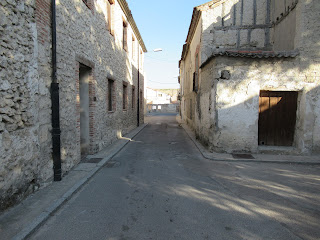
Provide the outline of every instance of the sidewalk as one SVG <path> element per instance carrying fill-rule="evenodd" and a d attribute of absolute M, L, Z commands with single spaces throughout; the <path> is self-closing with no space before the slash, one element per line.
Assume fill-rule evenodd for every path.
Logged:
<path fill-rule="evenodd" d="M 211 152 L 204 147 L 196 138 L 194 133 L 186 124 L 181 121 L 181 119 L 178 114 L 176 118 L 178 123 L 182 126 L 188 135 L 197 147 L 201 153 L 204 158 L 209 159 L 214 161 L 235 162 L 246 162 L 269 163 L 278 163 L 295 164 L 316 165 L 320 165 L 320 155 L 306 156 L 284 155 L 260 154 L 246 154 L 253 158 L 246 158 L 245 154 L 244 157 L 235 158 L 232 154 Z"/>
<path fill-rule="evenodd" d="M 148 124 L 145 124 L 135 129 L 124 137 L 122 137 L 109 147 L 94 155 L 87 156 L 88 158 L 95 159 L 102 159 L 97 163 L 80 163 L 72 170 L 59 182 L 53 182 L 48 186 L 41 189 L 24 200 L 18 205 L 6 211 L 0 215 L 0 240 L 7 240 L 11 239 L 18 240 L 26 238 L 39 227 L 55 212 L 79 190 L 109 161 Z"/>

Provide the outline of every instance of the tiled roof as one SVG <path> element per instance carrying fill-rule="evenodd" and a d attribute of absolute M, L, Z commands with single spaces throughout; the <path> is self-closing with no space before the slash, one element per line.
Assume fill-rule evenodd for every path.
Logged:
<path fill-rule="evenodd" d="M 201 66 L 202 67 L 203 67 L 214 58 L 220 56 L 235 57 L 256 58 L 262 59 L 275 58 L 293 58 L 300 54 L 298 50 L 286 51 L 260 51 L 240 50 L 221 50 L 213 53 L 212 54 Z"/>

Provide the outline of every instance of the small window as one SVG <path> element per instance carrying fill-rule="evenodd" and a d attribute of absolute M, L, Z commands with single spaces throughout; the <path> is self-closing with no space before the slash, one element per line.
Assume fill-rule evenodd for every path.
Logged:
<path fill-rule="evenodd" d="M 135 88 L 136 87 L 132 86 L 132 109 L 134 109 L 135 103 Z"/>
<path fill-rule="evenodd" d="M 126 52 L 128 50 L 127 41 L 127 31 L 128 27 L 126 26 L 128 26 L 126 22 L 123 22 L 123 48 Z"/>
<path fill-rule="evenodd" d="M 113 23 L 114 7 L 114 0 L 108 0 L 107 3 L 108 24 L 108 29 L 111 34 L 114 35 Z"/>
<path fill-rule="evenodd" d="M 108 107 L 108 111 L 115 111 L 115 96 L 114 85 L 114 81 L 109 79 L 108 82 L 108 90 L 107 95 Z"/>
<path fill-rule="evenodd" d="M 144 99 L 143 96 L 144 98 L 142 90 L 140 90 L 140 108 L 141 110 L 144 104 Z"/>
<path fill-rule="evenodd" d="M 132 59 L 135 60 L 136 50 L 136 41 L 134 36 L 132 36 Z"/>
<path fill-rule="evenodd" d="M 93 0 L 82 0 L 89 9 L 93 9 Z"/>
<path fill-rule="evenodd" d="M 143 67 L 143 57 L 142 59 L 143 55 L 141 54 L 143 54 L 141 50 L 140 51 L 139 57 L 140 59 L 139 60 L 140 64 L 139 65 L 141 70 Z"/>
<path fill-rule="evenodd" d="M 193 91 L 197 92 L 199 87 L 199 54 L 197 53 L 195 57 L 195 71 L 193 75 Z"/>
<path fill-rule="evenodd" d="M 127 110 L 128 98 L 127 88 L 127 84 L 125 83 L 123 83 L 123 110 Z"/>

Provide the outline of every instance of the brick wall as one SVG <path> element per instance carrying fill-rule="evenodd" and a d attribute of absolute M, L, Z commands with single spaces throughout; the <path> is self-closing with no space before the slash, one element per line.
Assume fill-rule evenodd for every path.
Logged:
<path fill-rule="evenodd" d="M 46 42 L 50 41 L 51 37 L 51 27 L 50 29 L 51 23 L 51 0 L 36 0 L 36 15 L 35 13 L 37 26 L 38 35 L 38 39 L 39 43 L 44 44 L 44 42 Z"/>

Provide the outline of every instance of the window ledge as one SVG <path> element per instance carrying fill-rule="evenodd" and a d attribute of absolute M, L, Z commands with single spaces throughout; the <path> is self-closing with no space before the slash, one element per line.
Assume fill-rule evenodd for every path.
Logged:
<path fill-rule="evenodd" d="M 91 4 L 89 4 L 84 0 L 82 0 L 85 5 L 86 5 L 88 9 L 92 10 L 92 8 Z"/>

